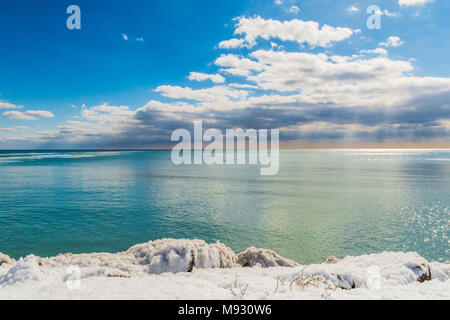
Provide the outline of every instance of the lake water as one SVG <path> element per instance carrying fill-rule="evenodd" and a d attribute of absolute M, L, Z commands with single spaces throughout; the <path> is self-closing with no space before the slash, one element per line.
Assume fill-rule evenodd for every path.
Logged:
<path fill-rule="evenodd" d="M 197 238 L 212 242 L 219 240 L 238 252 L 252 246 L 272 249 L 281 254 L 302 263 L 316 263 L 332 254 L 339 257 L 386 251 L 416 251 L 429 260 L 450 260 L 449 244 L 450 192 L 450 150 L 281 150 L 280 155 L 280 170 L 277 176 L 260 176 L 259 166 L 176 166 L 172 164 L 169 151 L 122 151 L 76 152 L 44 151 L 16 152 L 0 151 L 0 251 L 16 258 L 32 253 L 41 256 L 49 256 L 64 252 L 80 253 L 105 251 L 114 252 L 125 250 L 135 244 L 162 238 Z"/>

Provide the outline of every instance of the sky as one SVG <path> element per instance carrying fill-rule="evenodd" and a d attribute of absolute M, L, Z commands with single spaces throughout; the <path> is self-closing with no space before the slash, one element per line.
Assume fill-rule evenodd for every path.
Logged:
<path fill-rule="evenodd" d="M 281 144 L 286 147 L 342 146 L 450 146 L 450 21 L 450 2 L 446 0 L 229 0 L 225 1 L 137 0 L 129 1 L 89 0 L 17 0 L 0 2 L 0 149 L 53 149 L 154 148 L 170 146 L 171 133 L 178 128 L 192 129 L 194 120 L 202 120 L 205 128 L 279 129 Z M 66 22 L 73 12 L 67 13 L 70 4 L 80 8 L 80 29 L 69 29 Z M 370 28 L 367 22 L 374 12 L 366 13 L 372 5 L 378 6 L 379 28 Z"/>

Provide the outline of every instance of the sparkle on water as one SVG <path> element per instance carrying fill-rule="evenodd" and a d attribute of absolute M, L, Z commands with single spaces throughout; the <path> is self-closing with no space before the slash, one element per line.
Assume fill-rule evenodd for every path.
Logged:
<path fill-rule="evenodd" d="M 108 251 L 113 252 L 122 251 L 135 244 L 161 238 L 198 238 L 211 242 L 219 240 L 232 248 L 237 252 L 251 246 L 273 249 L 282 255 L 303 263 L 319 262 L 330 255 L 343 256 L 388 251 L 415 251 L 430 260 L 449 260 L 450 150 L 316 150 L 312 151 L 282 150 L 280 154 L 280 170 L 277 176 L 259 176 L 259 166 L 176 166 L 172 164 L 169 151 L 58 151 L 0 151 L 0 251 L 16 258 L 32 253 L 41 256 L 49 256 L 64 252 L 74 253 Z"/>

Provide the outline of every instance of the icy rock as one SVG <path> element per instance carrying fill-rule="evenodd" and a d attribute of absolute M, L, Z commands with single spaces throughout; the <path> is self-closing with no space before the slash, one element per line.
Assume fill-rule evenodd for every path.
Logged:
<path fill-rule="evenodd" d="M 128 277 L 139 277 L 151 274 L 160 274 L 168 272 L 174 273 L 183 272 L 190 272 L 196 269 L 207 268 L 230 268 L 236 266 L 236 255 L 232 250 L 219 242 L 212 244 L 208 244 L 202 240 L 186 240 L 163 239 L 136 245 L 124 252 L 120 252 L 115 254 L 107 253 L 77 254 L 72 255 L 68 254 L 64 255 L 59 255 L 55 257 L 42 259 L 42 263 L 46 266 L 53 267 L 66 267 L 75 265 L 81 268 L 87 268 L 90 275 L 94 274 L 106 276 L 113 274 L 119 274 Z"/>
<path fill-rule="evenodd" d="M 291 267 L 298 266 L 299 264 L 291 260 L 282 257 L 274 251 L 265 249 L 260 249 L 252 247 L 237 255 L 237 262 L 240 266 L 245 267 L 252 267 L 259 266 L 264 268 L 273 267 Z"/>
<path fill-rule="evenodd" d="M 10 258 L 10 257 L 4 254 L 3 255 L 0 251 L 0 265 L 5 264 L 11 264 L 15 262 L 15 260 Z"/>
<path fill-rule="evenodd" d="M 154 274 L 159 274 L 169 272 L 175 273 L 180 272 L 189 272 L 199 268 L 228 268 L 235 267 L 236 255 L 232 250 L 219 242 L 212 244 L 208 244 L 202 240 L 190 240 L 162 239 L 161 240 L 151 241 L 147 243 L 136 245 L 127 250 L 127 254 L 134 256 L 140 264 L 148 266 L 147 273 Z"/>
<path fill-rule="evenodd" d="M 347 270 L 356 270 L 353 266 L 367 270 L 362 275 L 355 272 L 352 274 L 341 274 L 341 279 L 351 280 L 354 284 L 353 287 L 368 286 L 369 282 L 378 276 L 382 279 L 396 285 L 408 285 L 414 282 L 422 282 L 431 280 L 431 267 L 427 260 L 414 252 L 404 253 L 385 252 L 380 254 L 363 255 L 358 257 L 353 257 L 349 256 L 341 260 L 336 266 L 343 266 Z"/>
<path fill-rule="evenodd" d="M 330 256 L 321 263 L 324 264 L 335 264 L 339 262 L 340 260 L 340 259 L 335 257 L 335 256 L 332 255 Z"/>

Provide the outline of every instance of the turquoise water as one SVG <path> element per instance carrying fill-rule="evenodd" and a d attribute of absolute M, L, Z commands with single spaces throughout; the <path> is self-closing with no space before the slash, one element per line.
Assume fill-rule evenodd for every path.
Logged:
<path fill-rule="evenodd" d="M 258 166 L 176 166 L 171 163 L 170 151 L 34 152 L 0 152 L 0 251 L 16 258 L 32 253 L 43 257 L 65 252 L 73 253 L 106 251 L 113 252 L 122 251 L 135 244 L 166 237 L 177 238 L 199 238 L 210 242 L 219 240 L 232 248 L 237 252 L 251 246 L 273 249 L 282 255 L 303 263 L 319 262 L 331 254 L 338 256 L 355 255 L 385 251 L 415 251 L 431 260 L 449 260 L 450 150 L 331 150 L 303 151 L 283 150 L 280 154 L 280 170 L 277 176 L 260 176 Z"/>

